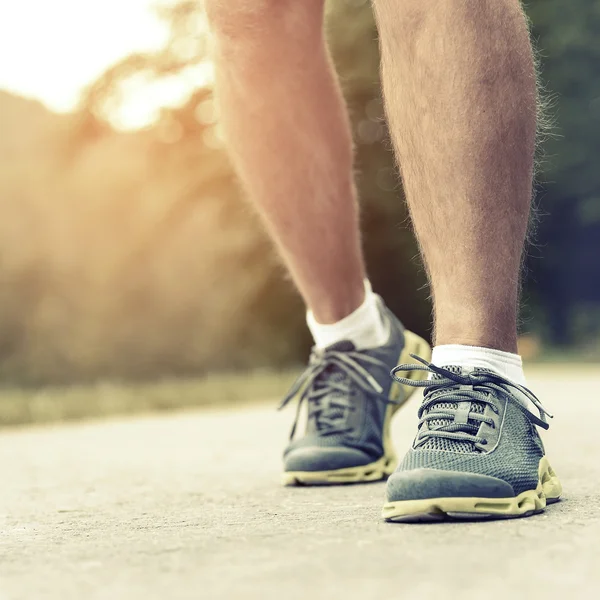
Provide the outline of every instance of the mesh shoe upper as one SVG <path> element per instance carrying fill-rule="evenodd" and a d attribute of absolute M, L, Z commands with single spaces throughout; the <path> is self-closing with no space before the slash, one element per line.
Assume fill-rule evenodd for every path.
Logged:
<path fill-rule="evenodd" d="M 396 366 L 404 345 L 404 331 L 400 322 L 388 311 L 384 309 L 390 322 L 390 338 L 383 347 L 358 351 L 351 342 L 343 341 L 322 350 L 313 350 L 308 368 L 298 379 L 282 403 L 281 408 L 296 398 L 298 402 L 297 416 L 290 436 L 291 440 L 284 453 L 286 470 L 320 470 L 341 468 L 367 464 L 380 458 L 383 454 L 383 426 L 393 381 L 389 374 L 391 369 Z M 306 402 L 308 415 L 303 436 L 294 439 L 301 407 Z"/>
<path fill-rule="evenodd" d="M 535 489 L 538 483 L 538 471 L 540 460 L 544 455 L 544 448 L 535 426 L 548 427 L 545 418 L 547 413 L 529 390 L 485 369 L 466 370 L 459 367 L 448 367 L 441 369 L 425 363 L 432 376 L 430 380 L 417 383 L 425 388 L 424 400 L 419 412 L 420 421 L 418 433 L 411 448 L 388 482 L 388 501 L 406 500 L 407 487 L 402 485 L 403 479 L 414 478 L 414 471 L 420 469 L 449 471 L 469 482 L 467 474 L 497 479 L 510 485 L 515 496 L 526 490 Z M 527 409 L 529 399 L 539 408 L 541 419 Z M 416 365 L 402 365 L 395 370 L 414 369 Z M 466 488 L 463 495 L 470 495 Z"/>

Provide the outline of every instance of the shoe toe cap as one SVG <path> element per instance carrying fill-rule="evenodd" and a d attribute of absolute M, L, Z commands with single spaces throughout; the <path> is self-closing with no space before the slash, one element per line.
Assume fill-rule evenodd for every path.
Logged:
<path fill-rule="evenodd" d="M 354 448 L 336 447 L 315 447 L 302 447 L 291 450 L 287 452 L 284 458 L 284 470 L 287 472 L 303 472 L 328 471 L 346 468 L 367 465 L 375 460 L 363 451 Z"/>
<path fill-rule="evenodd" d="M 490 498 L 507 498 L 516 496 L 510 484 L 500 479 L 486 475 L 464 472 L 447 471 L 435 469 L 415 469 L 413 470 L 396 472 L 388 479 L 387 488 L 387 496 L 389 502 L 435 498 L 455 498 L 459 497 Z"/>

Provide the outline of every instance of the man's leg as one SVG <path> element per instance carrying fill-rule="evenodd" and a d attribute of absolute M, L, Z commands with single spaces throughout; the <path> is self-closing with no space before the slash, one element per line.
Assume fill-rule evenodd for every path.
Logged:
<path fill-rule="evenodd" d="M 383 78 L 388 116 L 414 224 L 430 276 L 435 306 L 435 339 L 437 344 L 466 344 L 516 352 L 519 273 L 530 207 L 536 124 L 536 91 L 534 65 L 526 23 L 518 0 L 375 0 L 381 37 Z"/>
<path fill-rule="evenodd" d="M 296 398 L 309 403 L 309 416 L 305 435 L 291 443 L 285 454 L 285 482 L 318 483 L 373 480 L 386 476 L 394 466 L 394 454 L 389 441 L 389 422 L 393 408 L 389 401 L 399 389 L 390 385 L 389 370 L 396 365 L 401 352 L 428 351 L 426 343 L 406 332 L 366 284 L 358 224 L 358 212 L 352 171 L 353 153 L 349 120 L 323 36 L 324 0 L 205 0 L 215 44 L 216 90 L 225 134 L 234 163 L 309 308 L 309 324 L 317 347 L 308 369 L 285 402 Z M 410 389 L 397 399 L 407 399 Z"/>
<path fill-rule="evenodd" d="M 303 297 L 320 323 L 334 323 L 353 312 L 363 302 L 365 273 L 359 237 L 357 203 L 352 171 L 353 151 L 349 120 L 325 43 L 323 32 L 324 0 L 208 0 L 207 9 L 215 39 L 216 88 L 229 149 L 250 197 L 259 209 Z"/>
<path fill-rule="evenodd" d="M 527 406 L 527 398 L 509 382 L 524 383 L 517 347 L 517 313 L 520 267 L 530 209 L 536 125 L 536 89 L 534 65 L 526 21 L 518 0 L 374 0 L 381 36 L 383 80 L 387 111 L 413 221 L 430 277 L 435 310 L 434 366 L 454 366 L 439 379 L 430 381 L 421 424 L 415 445 L 388 485 L 387 517 L 393 519 L 438 514 L 524 514 L 542 508 L 541 493 L 537 494 L 538 472 L 551 481 L 537 434 L 532 434 L 532 415 L 525 415 L 517 406 Z M 472 367 L 483 367 L 507 379 L 481 371 L 477 385 L 467 376 Z M 509 399 L 493 385 L 507 385 Z M 557 487 L 543 490 L 556 497 Z M 493 500 L 477 504 L 476 497 Z M 527 502 L 516 498 L 524 492 Z"/>

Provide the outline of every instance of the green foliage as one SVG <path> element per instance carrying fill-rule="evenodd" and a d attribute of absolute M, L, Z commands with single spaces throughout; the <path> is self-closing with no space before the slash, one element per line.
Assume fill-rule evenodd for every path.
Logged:
<path fill-rule="evenodd" d="M 600 320 L 587 319 L 587 334 L 579 326 L 583 313 L 589 315 L 588 304 L 600 305 L 600 271 L 597 260 L 600 253 L 600 170 L 597 165 L 600 154 L 600 0 L 530 0 L 527 9 L 532 22 L 533 37 L 538 50 L 547 111 L 551 127 L 543 143 L 544 158 L 540 168 L 538 203 L 540 207 L 541 219 L 537 240 L 538 246 L 531 251 L 530 272 L 527 287 L 530 303 L 529 312 L 534 318 L 528 325 L 528 329 L 536 329 L 555 343 L 580 343 L 597 338 L 600 331 Z"/>
<path fill-rule="evenodd" d="M 545 142 L 546 162 L 543 166 L 542 182 L 547 182 L 546 187 L 551 199 L 545 200 L 550 205 L 563 199 L 577 197 L 581 202 L 581 208 L 587 220 L 600 220 L 598 207 L 600 192 L 600 171 L 597 166 L 600 155 L 600 24 L 600 0 L 571 0 L 567 3 L 561 0 L 530 0 L 527 9 L 532 22 L 534 39 L 538 48 L 546 94 L 551 99 L 549 111 L 554 124 L 552 134 Z"/>

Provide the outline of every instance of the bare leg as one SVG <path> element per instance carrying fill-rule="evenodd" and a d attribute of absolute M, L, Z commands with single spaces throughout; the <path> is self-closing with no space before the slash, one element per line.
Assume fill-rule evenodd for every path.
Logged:
<path fill-rule="evenodd" d="M 516 353 L 519 273 L 530 208 L 536 121 L 536 88 L 533 58 L 526 23 L 519 0 L 374 0 L 381 36 L 383 80 L 388 115 L 413 220 L 429 273 L 434 297 L 436 343 L 482 346 Z"/>
<path fill-rule="evenodd" d="M 258 207 L 305 301 L 319 323 L 334 323 L 352 313 L 363 301 L 365 272 L 360 244 L 356 197 L 352 174 L 353 151 L 348 118 L 323 37 L 323 0 L 206 0 L 207 13 L 214 34 L 217 81 L 216 86 L 227 141 L 235 163 L 252 199 Z"/>

